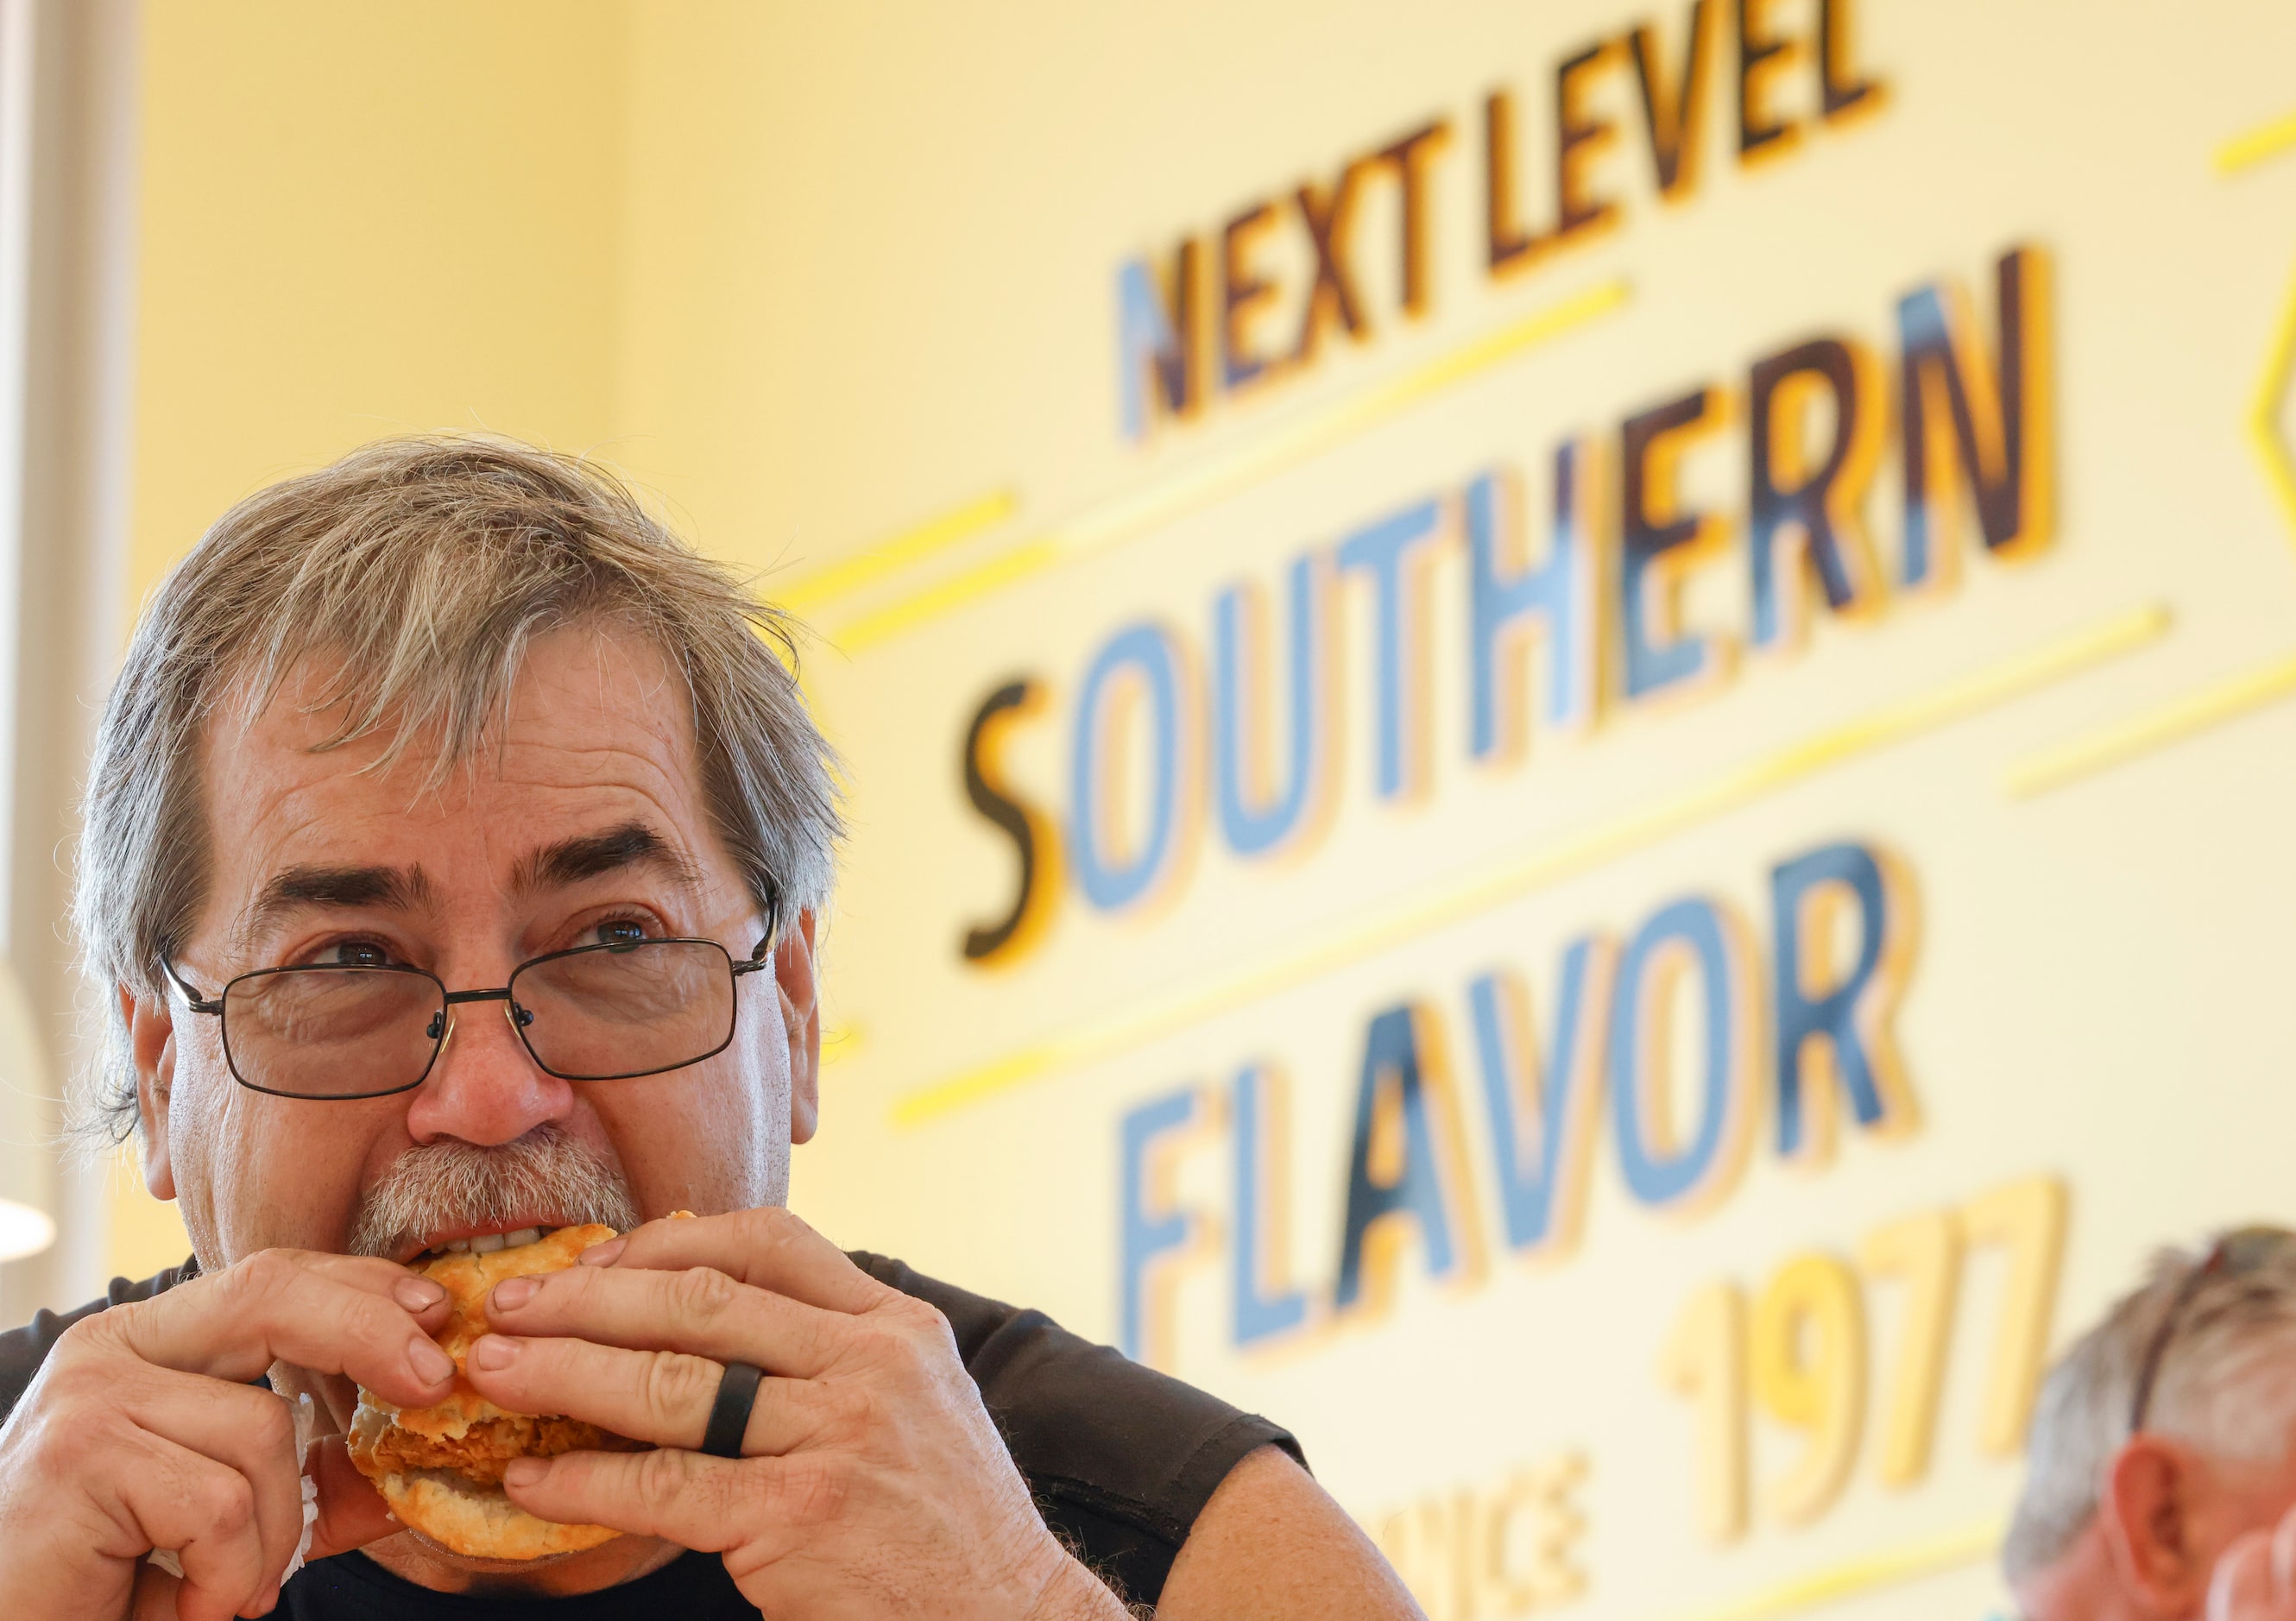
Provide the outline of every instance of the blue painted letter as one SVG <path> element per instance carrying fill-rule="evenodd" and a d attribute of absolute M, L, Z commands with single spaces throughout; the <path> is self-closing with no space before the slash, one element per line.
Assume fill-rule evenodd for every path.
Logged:
<path fill-rule="evenodd" d="M 1424 786 L 1427 741 L 1424 616 L 1427 598 L 1416 567 L 1427 544 L 1439 533 L 1442 503 L 1431 498 L 1368 527 L 1341 542 L 1337 555 L 1341 570 L 1367 574 L 1373 582 L 1376 655 L 1374 679 L 1377 728 L 1377 793 L 1386 799 L 1414 794 Z"/>
<path fill-rule="evenodd" d="M 1279 789 L 1270 784 L 1263 763 L 1270 753 L 1267 731 L 1272 709 L 1264 607 L 1257 588 L 1244 584 L 1222 592 L 1214 603 L 1213 759 L 1216 796 L 1222 832 L 1237 854 L 1254 856 L 1278 849 L 1311 821 L 1332 761 L 1329 696 L 1330 605 L 1323 560 L 1312 552 L 1295 560 L 1289 571 L 1288 768 Z"/>
<path fill-rule="evenodd" d="M 1103 646 L 1086 672 L 1077 705 L 1072 748 L 1070 841 L 1073 865 L 1085 896 L 1096 909 L 1113 910 L 1142 898 L 1168 874 L 1185 840 L 1189 802 L 1186 704 L 1184 698 L 1185 656 L 1172 635 L 1156 624 L 1140 623 L 1119 631 Z M 1127 675 L 1138 683 L 1148 710 L 1152 748 L 1147 830 L 1129 852 L 1115 849 L 1114 758 L 1119 740 L 1112 735 L 1111 710 L 1119 682 Z"/>
<path fill-rule="evenodd" d="M 1285 1167 L 1289 1143 L 1284 1131 L 1283 1091 L 1281 1075 L 1256 1064 L 1239 1073 L 1232 1093 L 1234 1153 L 1233 1269 L 1234 1341 L 1239 1347 L 1295 1330 L 1306 1322 L 1308 1307 L 1306 1291 L 1284 1286 L 1289 1252 Z"/>
<path fill-rule="evenodd" d="M 1590 520 L 1590 446 L 1571 440 L 1557 448 L 1554 516 L 1546 560 L 1534 568 L 1521 561 L 1521 494 L 1511 474 L 1488 472 L 1470 484 L 1464 506 L 1469 564 L 1470 748 L 1473 758 L 1513 757 L 1523 749 L 1528 632 L 1535 626 L 1546 635 L 1545 714 L 1550 725 L 1581 725 L 1593 716 L 1596 679 L 1595 543 Z"/>
<path fill-rule="evenodd" d="M 1448 1179 L 1457 1172 L 1449 1152 L 1456 1124 L 1454 1100 L 1422 1026 L 1424 1011 L 1406 1004 L 1382 1013 L 1370 1025 L 1357 1100 L 1335 1303 L 1342 1311 L 1364 1303 L 1378 1310 L 1390 1292 L 1400 1226 L 1416 1225 L 1431 1274 L 1447 1277 L 1472 1262 L 1472 1232 L 1454 1227 L 1464 1203 L 1455 1198 Z"/>
<path fill-rule="evenodd" d="M 1137 1362 L 1168 1363 L 1169 1314 L 1166 1299 L 1171 1267 L 1192 1247 L 1197 1226 L 1186 1213 L 1172 1208 L 1169 1169 L 1170 1139 L 1198 1125 L 1202 1114 L 1202 1095 L 1192 1088 L 1152 1100 L 1125 1115 L 1120 1126 L 1120 1184 L 1119 1347 Z"/>
<path fill-rule="evenodd" d="M 1198 245 L 1193 237 L 1178 244 L 1170 274 L 1168 299 L 1160 290 L 1158 272 L 1146 257 L 1121 265 L 1117 277 L 1119 409 L 1125 437 L 1136 440 L 1145 437 L 1155 416 L 1188 414 L 1200 404 L 1201 384 Z"/>
<path fill-rule="evenodd" d="M 1742 1166 L 1752 1110 L 1751 962 L 1740 926 L 1714 902 L 1694 897 L 1676 901 L 1654 913 L 1629 944 L 1620 968 L 1611 1024 L 1609 1066 L 1614 1127 L 1624 1180 L 1636 1199 L 1654 1206 L 1695 1206 L 1726 1188 Z M 1693 971 L 1702 986 L 1704 1011 L 1700 1117 L 1694 1134 L 1679 1132 L 1671 1118 L 1668 1023 L 1676 975 Z"/>
<path fill-rule="evenodd" d="M 1888 1025 L 1906 981 L 1908 902 L 1901 889 L 1894 892 L 1884 860 L 1866 846 L 1847 843 L 1821 847 L 1776 867 L 1772 873 L 1775 962 L 1774 978 L 1778 1145 L 1782 1154 L 1823 1159 L 1832 1150 L 1835 1086 L 1845 1093 L 1859 1126 L 1886 1134 L 1911 1129 L 1916 1112 Z M 1854 965 L 1836 984 L 1824 985 L 1834 918 L 1844 906 L 1856 909 L 1858 944 Z"/>
<path fill-rule="evenodd" d="M 1513 975 L 1488 974 L 1472 982 L 1469 996 L 1479 1050 L 1508 1241 L 1517 1250 L 1562 1252 L 1575 1246 L 1584 1204 L 1586 1174 L 1601 1105 L 1603 1034 L 1617 954 L 1609 942 L 1589 937 L 1572 942 L 1563 955 L 1552 1045 L 1542 1073 L 1529 1039 L 1521 985 Z"/>

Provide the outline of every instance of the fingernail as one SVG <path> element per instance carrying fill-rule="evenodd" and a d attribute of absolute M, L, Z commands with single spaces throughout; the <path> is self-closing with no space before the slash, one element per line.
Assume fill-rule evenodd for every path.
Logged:
<path fill-rule="evenodd" d="M 538 1483 L 548 1471 L 548 1464 L 544 1460 L 529 1457 L 521 1457 L 510 1461 L 505 1467 L 504 1478 L 506 1486 L 528 1486 Z"/>
<path fill-rule="evenodd" d="M 521 1341 L 495 1335 L 480 1337 L 470 1352 L 470 1360 L 482 1370 L 497 1371 L 508 1367 L 519 1355 L 521 1347 Z"/>
<path fill-rule="evenodd" d="M 507 1310 L 513 1310 L 526 1304 L 533 1298 L 538 1287 L 537 1281 L 532 1277 L 520 1276 L 508 1279 L 496 1285 L 491 1294 L 491 1305 Z"/>
<path fill-rule="evenodd" d="M 410 1276 L 396 1281 L 393 1285 L 393 1294 L 398 1302 L 409 1312 L 421 1313 L 436 1305 L 445 1298 L 445 1291 L 442 1286 L 427 1278 Z"/>
<path fill-rule="evenodd" d="M 579 1257 L 579 1264 L 585 1265 L 611 1265 L 627 1249 L 627 1239 L 618 1238 L 602 1243 L 585 1250 Z"/>
<path fill-rule="evenodd" d="M 430 1339 L 418 1337 L 410 1343 L 407 1356 L 409 1364 L 417 1378 L 426 1386 L 441 1383 L 451 1378 L 455 1370 L 453 1362 L 447 1354 Z"/>

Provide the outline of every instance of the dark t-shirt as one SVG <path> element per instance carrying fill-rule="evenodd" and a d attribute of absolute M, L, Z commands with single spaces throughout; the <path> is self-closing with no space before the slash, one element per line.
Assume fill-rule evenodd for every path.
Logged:
<path fill-rule="evenodd" d="M 1040 1313 L 1013 1308 L 919 1275 L 899 1261 L 859 1252 L 851 1258 L 882 1282 L 934 1306 L 949 1322 L 963 1359 L 1050 1527 L 1128 1601 L 1156 1603 L 1180 1544 L 1220 1481 L 1250 1451 L 1272 1443 L 1300 1458 L 1298 1443 L 1283 1429 L 1067 1332 Z M 406 1583 L 357 1552 L 313 1563 L 284 1586 L 277 1615 L 290 1621 L 500 1621 L 529 1615 L 554 1621 L 656 1621 L 666 1615 L 701 1621 L 746 1621 L 758 1613 L 742 1598 L 716 1556 L 690 1552 L 652 1575 L 586 1596 L 554 1599 L 480 1598 L 437 1593 Z M 64 1315 L 41 1312 L 28 1327 L 0 1335 L 0 1423 L 4 1421 L 57 1338 L 74 1322 L 110 1306 L 146 1299 L 193 1274 L 190 1263 L 137 1283 L 115 1278 L 106 1298 Z"/>

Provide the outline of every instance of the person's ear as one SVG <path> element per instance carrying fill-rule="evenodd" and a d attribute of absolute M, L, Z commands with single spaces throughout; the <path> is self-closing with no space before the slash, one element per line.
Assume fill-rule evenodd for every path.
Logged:
<path fill-rule="evenodd" d="M 2149 1613 L 2165 1617 L 2197 1616 L 2205 1601 L 2212 1561 L 2195 1536 L 2196 1496 L 2206 1488 L 2199 1461 L 2188 1450 L 2154 1434 L 2139 1433 L 2123 1445 L 2106 1472 L 2101 1517 L 2114 1565 L 2127 1591 L 2144 1600 Z"/>
<path fill-rule="evenodd" d="M 820 1028 L 814 912 L 804 910 L 775 949 L 775 971 L 789 1046 L 791 1139 L 793 1145 L 804 1143 L 814 1135 L 818 1125 Z"/>
<path fill-rule="evenodd" d="M 148 1190 L 156 1198 L 166 1201 L 176 1197 L 169 1149 L 168 1125 L 176 1052 L 171 1005 L 165 996 L 145 996 L 125 986 L 118 987 L 121 1017 L 128 1036 L 129 1052 L 136 1077 L 136 1089 L 144 1178 Z"/>

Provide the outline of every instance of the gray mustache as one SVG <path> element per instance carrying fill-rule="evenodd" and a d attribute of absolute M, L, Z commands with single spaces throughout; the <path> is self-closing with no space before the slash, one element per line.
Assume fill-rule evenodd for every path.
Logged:
<path fill-rule="evenodd" d="M 409 1149 L 362 1198 L 348 1247 L 354 1255 L 392 1257 L 444 1226 L 488 1226 L 544 1211 L 556 1212 L 569 1224 L 597 1223 L 625 1232 L 640 1224 L 640 1213 L 619 1167 L 604 1154 L 554 1122 L 545 1122 L 512 1142 L 489 1148 L 451 1139 Z"/>

